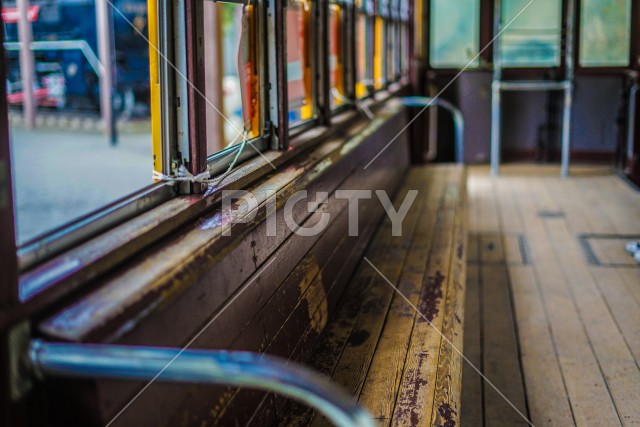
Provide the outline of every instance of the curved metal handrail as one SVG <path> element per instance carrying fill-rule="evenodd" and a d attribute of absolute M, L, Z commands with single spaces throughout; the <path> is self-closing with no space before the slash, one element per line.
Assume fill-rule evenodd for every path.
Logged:
<path fill-rule="evenodd" d="M 256 353 L 212 350 L 184 350 L 172 348 L 87 344 L 51 343 L 33 339 L 28 353 L 30 366 L 38 377 L 43 378 L 48 376 L 65 377 L 149 380 L 154 381 L 208 383 L 251 387 L 280 394 L 300 401 L 318 410 L 336 425 L 342 427 L 370 427 L 374 425 L 369 414 L 332 383 L 309 369 L 276 357 Z"/>
<path fill-rule="evenodd" d="M 409 107 L 423 107 L 438 106 L 450 112 L 453 117 L 455 129 L 455 151 L 456 163 L 463 163 L 464 145 L 464 119 L 461 110 L 452 103 L 440 97 L 431 97 L 411 96 L 409 97 L 403 97 L 401 100 L 404 106 Z"/>

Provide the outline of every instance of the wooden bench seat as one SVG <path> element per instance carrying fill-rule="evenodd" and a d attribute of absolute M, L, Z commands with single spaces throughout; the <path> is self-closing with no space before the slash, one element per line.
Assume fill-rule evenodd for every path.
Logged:
<path fill-rule="evenodd" d="M 402 236 L 392 237 L 390 220 L 386 216 L 378 229 L 342 298 L 335 316 L 327 324 L 313 351 L 309 365 L 343 387 L 371 412 L 380 425 L 419 425 L 450 426 L 459 425 L 462 357 L 449 343 L 462 350 L 466 252 L 466 176 L 464 167 L 444 165 L 410 168 L 395 198 L 394 206 L 398 207 L 409 190 L 416 189 L 419 193 L 404 221 Z M 276 398 L 279 425 L 324 425 L 328 422 L 306 408 L 289 401 L 278 402 Z"/>

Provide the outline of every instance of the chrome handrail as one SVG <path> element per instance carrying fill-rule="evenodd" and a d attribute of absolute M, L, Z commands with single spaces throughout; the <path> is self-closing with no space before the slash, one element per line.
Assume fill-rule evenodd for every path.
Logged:
<path fill-rule="evenodd" d="M 323 377 L 309 369 L 276 357 L 248 352 L 213 350 L 185 350 L 174 348 L 89 344 L 52 343 L 39 340 L 32 340 L 28 353 L 30 365 L 36 376 L 43 378 L 50 376 L 61 377 L 121 379 L 219 384 L 250 387 L 280 394 L 302 402 L 318 410 L 336 425 L 342 427 L 374 427 L 370 415 L 341 390 Z"/>
<path fill-rule="evenodd" d="M 402 104 L 407 107 L 421 107 L 426 108 L 432 106 L 438 106 L 448 111 L 452 114 L 455 128 L 455 153 L 456 163 L 464 163 L 464 119 L 461 110 L 452 103 L 439 97 L 431 97 L 411 96 L 402 98 Z"/>

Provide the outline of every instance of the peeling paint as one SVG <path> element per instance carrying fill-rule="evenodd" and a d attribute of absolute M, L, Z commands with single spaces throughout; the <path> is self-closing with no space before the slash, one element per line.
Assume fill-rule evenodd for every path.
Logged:
<path fill-rule="evenodd" d="M 429 276 L 428 279 L 427 285 L 419 306 L 420 311 L 424 316 L 430 322 L 439 314 L 439 304 L 442 298 L 442 285 L 446 277 L 438 270 L 434 276 Z"/>

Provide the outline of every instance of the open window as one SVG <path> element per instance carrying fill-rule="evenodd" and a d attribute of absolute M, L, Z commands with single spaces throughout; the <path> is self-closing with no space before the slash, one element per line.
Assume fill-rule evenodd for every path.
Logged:
<path fill-rule="evenodd" d="M 294 127 L 310 120 L 316 117 L 315 85 L 314 72 L 316 67 L 317 43 L 313 29 L 314 21 L 314 11 L 315 3 L 310 0 L 288 0 L 286 11 L 286 41 L 287 79 L 289 126 Z"/>
<path fill-rule="evenodd" d="M 261 69 L 257 46 L 258 22 L 257 6 L 250 4 L 216 3 L 208 1 L 204 3 L 205 79 L 206 97 L 207 155 L 211 156 L 224 149 L 242 143 L 243 139 L 253 140 L 261 136 L 261 101 L 260 97 Z"/>

